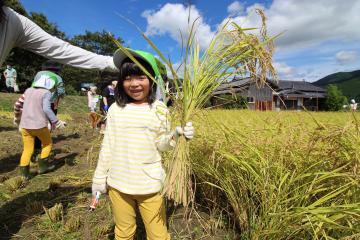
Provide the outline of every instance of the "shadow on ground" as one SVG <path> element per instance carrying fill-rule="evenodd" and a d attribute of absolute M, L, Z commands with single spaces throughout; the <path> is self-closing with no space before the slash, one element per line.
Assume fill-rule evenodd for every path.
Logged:
<path fill-rule="evenodd" d="M 66 211 L 68 205 L 74 203 L 75 199 L 75 196 L 81 192 L 89 192 L 90 190 L 87 185 L 82 185 L 75 187 L 59 187 L 55 189 L 49 189 L 42 191 L 28 193 L 4 204 L 0 209 L 0 240 L 10 240 L 14 234 L 15 234 L 19 231 L 23 224 L 25 222 L 29 219 L 44 212 L 43 208 L 36 209 L 29 207 L 31 203 L 38 202 L 42 203 L 44 207 L 48 208 L 52 207 L 56 203 L 62 203 L 64 207 L 64 211 Z"/>

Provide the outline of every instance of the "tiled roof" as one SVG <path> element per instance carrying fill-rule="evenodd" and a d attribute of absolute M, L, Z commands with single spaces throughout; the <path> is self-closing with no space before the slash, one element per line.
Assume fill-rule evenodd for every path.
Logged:
<path fill-rule="evenodd" d="M 301 91 L 312 92 L 324 92 L 325 94 L 326 90 L 325 89 L 314 85 L 308 82 L 304 81 L 294 81 L 280 80 L 277 82 L 271 81 L 270 79 L 270 82 L 274 83 L 277 87 L 279 91 L 287 89 L 297 90 Z"/>

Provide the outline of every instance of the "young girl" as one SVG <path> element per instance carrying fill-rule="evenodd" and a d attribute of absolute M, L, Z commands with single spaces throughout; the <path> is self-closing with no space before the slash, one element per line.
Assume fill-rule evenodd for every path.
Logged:
<path fill-rule="evenodd" d="M 166 227 L 165 207 L 160 193 L 165 177 L 165 173 L 162 165 L 160 151 L 171 149 L 175 144 L 177 137 L 182 134 L 189 139 L 193 138 L 194 130 L 189 122 L 184 129 L 177 127 L 175 131 L 171 132 L 168 120 L 168 111 L 165 104 L 155 99 L 156 85 L 143 71 L 119 50 L 114 54 L 114 63 L 120 69 L 119 80 L 115 94 L 116 103 L 109 108 L 107 124 L 96 170 L 93 179 L 92 191 L 94 196 L 97 192 L 106 193 L 108 188 L 114 214 L 115 226 L 115 239 L 133 239 L 136 229 L 135 210 L 138 206 L 146 229 L 147 239 L 153 240 L 158 239 L 171 239 Z M 146 52 L 129 50 L 153 77 L 160 77 L 154 56 Z"/>
<path fill-rule="evenodd" d="M 30 159 L 34 150 L 34 140 L 36 136 L 40 139 L 42 146 L 41 155 L 38 164 L 39 168 L 38 173 L 41 174 L 46 172 L 54 168 L 54 166 L 49 164 L 48 159 L 52 146 L 52 141 L 50 136 L 50 132 L 47 126 L 49 119 L 54 128 L 65 128 L 66 123 L 60 120 L 59 121 L 51 109 L 50 104 L 51 94 L 50 90 L 54 90 L 57 86 L 59 84 L 56 76 L 52 74 L 44 74 L 35 82 L 32 87 L 27 89 L 24 94 L 24 100 L 25 98 L 21 115 L 20 125 L 19 125 L 22 136 L 24 149 L 20 161 L 20 171 L 22 176 L 27 179 L 30 179 L 29 168 Z"/>
<path fill-rule="evenodd" d="M 88 105 L 90 112 L 90 122 L 93 129 L 95 129 L 97 125 L 98 117 L 96 112 L 97 108 L 97 104 L 101 98 L 101 96 L 96 93 L 97 89 L 97 87 L 95 86 L 91 86 L 90 89 L 87 94 L 88 96 Z"/>

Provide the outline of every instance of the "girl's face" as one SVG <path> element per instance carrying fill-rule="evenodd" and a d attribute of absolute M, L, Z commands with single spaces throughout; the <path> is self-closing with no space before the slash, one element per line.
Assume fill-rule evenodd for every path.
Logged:
<path fill-rule="evenodd" d="M 150 89 L 150 82 L 147 76 L 145 75 L 130 75 L 132 76 L 127 76 L 123 82 L 123 86 L 126 94 L 133 99 L 135 104 L 141 104 L 147 102 L 148 100 Z"/>

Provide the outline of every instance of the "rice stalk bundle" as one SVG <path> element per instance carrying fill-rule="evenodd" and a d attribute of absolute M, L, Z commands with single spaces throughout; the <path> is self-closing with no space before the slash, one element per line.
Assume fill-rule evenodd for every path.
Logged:
<path fill-rule="evenodd" d="M 4 184 L 4 185 L 8 191 L 13 192 L 17 191 L 19 189 L 25 186 L 27 182 L 26 181 L 22 176 L 17 176 L 12 178 L 11 178 L 5 181 Z"/>
<path fill-rule="evenodd" d="M 250 75 L 257 85 L 261 86 L 265 84 L 266 76 L 270 75 L 276 78 L 276 74 L 272 65 L 273 39 L 266 36 L 265 16 L 261 10 L 256 10 L 262 18 L 262 24 L 260 37 L 249 32 L 255 28 L 244 29 L 230 20 L 221 26 L 204 52 L 202 51 L 198 42 L 196 42 L 196 20 L 190 25 L 184 52 L 181 63 L 183 70 L 180 74 L 175 70 L 170 60 L 166 59 L 162 53 L 150 39 L 142 32 L 142 35 L 156 52 L 163 62 L 165 62 L 172 74 L 175 90 L 169 97 L 173 99 L 174 105 L 171 115 L 175 118 L 174 121 L 184 126 L 187 122 L 191 121 L 196 114 L 206 103 L 211 98 L 212 94 L 222 83 L 231 79 L 236 75 L 245 74 Z M 165 165 L 167 172 L 167 176 L 164 183 L 163 192 L 168 198 L 174 200 L 175 204 L 183 204 L 186 208 L 193 199 L 193 184 L 191 180 L 192 170 L 192 165 L 189 153 L 189 142 L 182 135 L 178 140 L 172 156 Z M 127 49 L 114 39 L 113 39 L 117 46 L 149 76 L 165 93 L 163 79 L 154 79 L 146 70 L 130 53 Z"/>
<path fill-rule="evenodd" d="M 53 207 L 48 209 L 44 207 L 43 207 L 46 214 L 46 215 L 50 221 L 54 223 L 59 221 L 63 219 L 63 207 L 62 203 L 58 203 L 53 206 Z"/>

